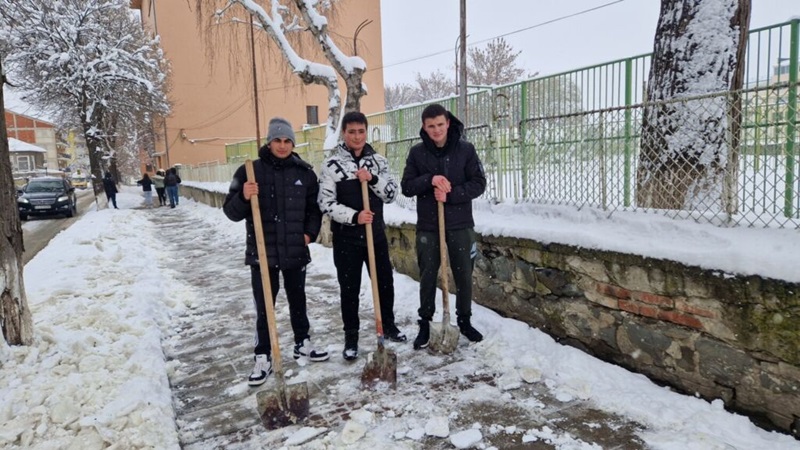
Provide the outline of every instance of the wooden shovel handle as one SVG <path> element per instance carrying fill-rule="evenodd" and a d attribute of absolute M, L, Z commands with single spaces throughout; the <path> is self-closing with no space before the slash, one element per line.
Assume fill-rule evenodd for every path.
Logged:
<path fill-rule="evenodd" d="M 379 341 L 379 345 L 383 346 L 383 334 L 380 302 L 376 267 L 373 232 L 371 223 L 365 224 L 367 241 L 369 270 L 370 274 L 375 315 L 376 329 Z M 370 211 L 368 186 L 366 180 L 361 181 L 363 207 L 365 211 Z"/>
<path fill-rule="evenodd" d="M 252 195 L 250 201 L 256 238 L 258 258 L 263 290 L 263 299 L 265 304 L 267 316 L 268 328 L 271 346 L 273 367 L 279 381 L 283 381 L 283 375 L 280 350 L 276 325 L 274 305 L 271 290 L 272 292 L 263 228 L 260 211 L 258 195 Z M 245 162 L 247 181 L 256 182 L 252 161 L 248 159 Z"/>
<path fill-rule="evenodd" d="M 438 217 L 439 233 L 440 255 L 440 271 L 443 302 L 443 314 L 449 318 L 449 291 L 448 260 L 447 255 L 448 257 L 446 238 L 444 208 L 444 203 L 438 200 Z"/>

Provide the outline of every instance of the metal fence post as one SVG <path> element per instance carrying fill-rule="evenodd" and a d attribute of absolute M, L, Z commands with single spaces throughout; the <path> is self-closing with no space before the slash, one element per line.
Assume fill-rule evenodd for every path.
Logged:
<path fill-rule="evenodd" d="M 633 79 L 632 75 L 633 63 L 632 58 L 625 59 L 625 103 L 624 126 L 624 158 L 623 191 L 623 203 L 625 207 L 631 207 L 631 202 L 632 151 L 632 113 L 631 109 L 632 101 L 632 87 Z"/>
<path fill-rule="evenodd" d="M 526 122 L 528 118 L 528 81 L 521 83 L 520 98 L 520 118 L 518 131 L 519 133 L 519 140 L 521 159 L 520 169 L 523 182 L 523 199 L 531 199 L 531 194 L 529 172 L 534 169 L 527 164 L 528 159 L 527 150 Z"/>
<path fill-rule="evenodd" d="M 606 156 L 605 141 L 606 138 L 605 133 L 605 113 L 601 111 L 599 117 L 599 144 L 600 148 L 599 150 L 600 156 L 599 173 L 599 177 L 601 200 L 601 206 L 603 210 L 608 210 L 607 181 Z"/>
<path fill-rule="evenodd" d="M 788 95 L 787 104 L 788 108 L 786 114 L 787 118 L 785 151 L 786 165 L 785 191 L 784 202 L 784 214 L 787 218 L 795 216 L 793 204 L 794 196 L 795 170 L 795 144 L 797 125 L 797 107 L 798 59 L 798 51 L 800 20 L 796 19 L 791 21 L 790 40 L 790 54 Z"/>
<path fill-rule="evenodd" d="M 394 140 L 398 140 L 405 139 L 406 137 L 404 118 L 405 114 L 405 110 L 401 109 L 396 110 L 392 113 L 396 114 L 397 120 L 397 132 Z"/>

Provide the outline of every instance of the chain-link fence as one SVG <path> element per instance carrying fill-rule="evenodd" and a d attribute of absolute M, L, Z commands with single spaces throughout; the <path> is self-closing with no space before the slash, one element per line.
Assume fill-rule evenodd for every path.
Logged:
<path fill-rule="evenodd" d="M 669 102 L 645 102 L 646 79 L 650 69 L 650 55 L 641 55 L 568 72 L 469 93 L 468 100 L 467 137 L 475 146 L 488 174 L 484 200 L 557 204 L 598 208 L 611 213 L 618 211 L 654 212 L 723 225 L 800 228 L 800 207 L 797 142 L 798 58 L 800 18 L 749 32 L 744 89 Z M 370 144 L 388 157 L 392 173 L 400 180 L 409 148 L 419 141 L 421 111 L 431 102 L 368 116 Z M 298 153 L 318 168 L 323 159 L 324 126 L 298 131 Z M 238 167 L 244 157 L 256 157 L 255 142 L 238 144 L 228 149 L 228 159 Z M 455 112 L 456 97 L 435 101 Z M 400 198 L 399 204 L 414 209 L 414 199 Z"/>

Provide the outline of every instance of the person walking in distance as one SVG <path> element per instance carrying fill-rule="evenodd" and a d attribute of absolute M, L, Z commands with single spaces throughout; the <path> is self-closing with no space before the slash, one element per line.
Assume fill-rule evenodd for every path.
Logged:
<path fill-rule="evenodd" d="M 444 204 L 446 246 L 456 288 L 456 315 L 460 332 L 472 342 L 480 342 L 484 337 L 471 325 L 472 289 L 472 273 L 477 250 L 471 201 L 484 193 L 486 185 L 486 178 L 482 164 L 473 145 L 463 138 L 463 124 L 441 105 L 433 104 L 425 108 L 422 113 L 421 143 L 414 145 L 409 151 L 401 182 L 402 192 L 405 196 L 417 198 L 416 248 L 420 278 L 419 332 L 414 342 L 414 349 L 427 348 L 429 339 L 429 326 L 434 314 L 437 278 L 441 265 L 438 234 L 438 201 Z"/>
<path fill-rule="evenodd" d="M 142 178 L 136 182 L 138 185 L 142 186 L 145 202 L 145 207 L 149 208 L 153 208 L 152 190 L 153 182 L 147 173 L 144 173 Z"/>
<path fill-rule="evenodd" d="M 174 208 L 178 205 L 179 201 L 178 190 L 178 185 L 182 181 L 178 175 L 176 168 L 172 167 L 173 168 L 168 169 L 166 175 L 164 179 L 164 183 L 167 195 L 169 199 L 170 207 Z"/>
<path fill-rule="evenodd" d="M 366 263 L 369 270 L 365 224 L 372 224 L 376 268 L 378 289 L 384 336 L 393 342 L 405 342 L 408 338 L 396 327 L 394 313 L 394 290 L 393 273 L 383 217 L 383 204 L 393 202 L 397 195 L 398 186 L 394 178 L 389 174 L 387 160 L 373 149 L 366 141 L 368 121 L 365 115 L 359 112 L 347 112 L 342 119 L 343 141 L 323 163 L 320 176 L 319 205 L 323 212 L 330 215 L 333 240 L 333 256 L 340 288 L 341 312 L 344 325 L 345 341 L 343 356 L 345 360 L 352 360 L 358 357 L 358 339 L 360 323 L 358 315 L 362 268 Z M 369 211 L 364 208 L 361 183 L 368 182 L 369 198 Z"/>
<path fill-rule="evenodd" d="M 152 178 L 153 183 L 156 191 L 159 202 L 159 206 L 164 206 L 166 203 L 166 198 L 164 181 L 165 173 L 163 170 L 158 170 Z"/>
<path fill-rule="evenodd" d="M 114 209 L 118 209 L 116 201 L 116 195 L 118 191 L 117 189 L 116 182 L 112 176 L 110 172 L 105 172 L 103 180 L 103 186 L 109 203 L 113 204 Z"/>
<path fill-rule="evenodd" d="M 245 263 L 250 266 L 252 291 L 257 314 L 254 355 L 255 365 L 248 379 L 250 385 L 256 386 L 264 383 L 272 371 L 271 348 L 250 199 L 254 196 L 258 196 L 265 241 L 273 302 L 280 287 L 279 274 L 283 276 L 284 288 L 289 306 L 290 320 L 294 334 L 294 359 L 305 357 L 313 361 L 326 361 L 329 357 L 328 353 L 313 346 L 309 336 L 310 325 L 307 315 L 305 285 L 307 264 L 311 261 L 308 245 L 316 240 L 321 227 L 321 213 L 316 200 L 319 189 L 318 180 L 312 166 L 293 153 L 295 135 L 289 122 L 281 118 L 273 118 L 269 123 L 267 143 L 259 149 L 259 158 L 253 164 L 256 181 L 248 181 L 244 164 L 236 170 L 223 206 L 223 212 L 233 221 L 246 220 L 246 240 Z"/>

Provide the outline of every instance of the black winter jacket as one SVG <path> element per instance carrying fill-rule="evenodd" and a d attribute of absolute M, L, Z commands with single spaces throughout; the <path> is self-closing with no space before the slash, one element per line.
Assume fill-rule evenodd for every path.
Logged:
<path fill-rule="evenodd" d="M 153 181 L 149 178 L 143 178 L 143 179 L 136 181 L 137 185 L 141 185 L 143 188 L 143 192 L 152 191 Z"/>
<path fill-rule="evenodd" d="M 483 194 L 486 186 L 486 178 L 482 164 L 473 145 L 462 139 L 464 125 L 448 111 L 449 126 L 447 140 L 444 147 L 438 149 L 423 129 L 419 130 L 423 142 L 415 145 L 409 151 L 401 183 L 402 193 L 408 197 L 417 196 L 417 231 L 438 231 L 438 211 L 432 181 L 434 175 L 443 175 L 450 181 L 452 189 L 444 203 L 446 230 L 455 230 L 475 227 L 472 212 L 472 200 Z"/>
<path fill-rule="evenodd" d="M 174 173 L 170 172 L 168 172 L 164 179 L 164 183 L 165 187 L 176 186 L 182 182 L 182 181 L 178 175 Z"/>
<path fill-rule="evenodd" d="M 259 153 L 259 159 L 254 162 L 254 174 L 259 186 L 259 203 L 269 267 L 284 270 L 298 269 L 306 265 L 311 261 L 309 249 L 305 244 L 304 235 L 309 235 L 311 242 L 315 242 L 321 227 L 321 214 L 317 201 L 317 197 L 319 189 L 317 177 L 311 165 L 304 161 L 295 153 L 283 160 L 274 157 L 264 145 Z M 249 265 L 258 265 L 258 257 L 253 218 L 250 203 L 243 198 L 243 185 L 247 179 L 245 167 L 243 164 L 235 173 L 222 209 L 227 217 L 234 221 L 246 220 L 246 242 L 245 263 Z"/>
<path fill-rule="evenodd" d="M 118 192 L 115 181 L 110 175 L 103 178 L 103 184 L 104 190 L 107 196 L 110 196 Z"/>

